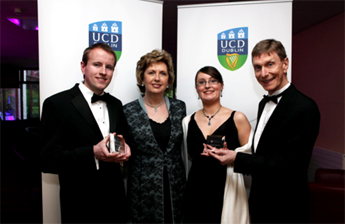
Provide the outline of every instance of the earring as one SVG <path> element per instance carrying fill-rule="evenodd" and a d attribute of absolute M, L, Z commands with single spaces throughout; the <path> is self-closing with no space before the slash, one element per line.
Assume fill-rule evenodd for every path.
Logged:
<path fill-rule="evenodd" d="M 143 82 L 141 86 L 144 86 L 144 84 Z"/>
<path fill-rule="evenodd" d="M 223 90 L 221 90 L 221 98 L 223 96 L 222 93 Z"/>
<path fill-rule="evenodd" d="M 168 84 L 166 88 L 168 89 L 169 88 Z"/>
<path fill-rule="evenodd" d="M 200 99 L 200 95 L 198 95 L 198 99 Z"/>

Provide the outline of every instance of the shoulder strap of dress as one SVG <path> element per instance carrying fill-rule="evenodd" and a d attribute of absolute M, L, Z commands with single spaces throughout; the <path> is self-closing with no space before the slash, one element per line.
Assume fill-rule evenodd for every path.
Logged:
<path fill-rule="evenodd" d="M 234 115 L 236 111 L 232 111 L 231 115 L 231 119 L 234 120 Z"/>
<path fill-rule="evenodd" d="M 196 112 L 190 115 L 190 121 L 191 119 L 195 120 L 195 118 L 194 117 Z"/>

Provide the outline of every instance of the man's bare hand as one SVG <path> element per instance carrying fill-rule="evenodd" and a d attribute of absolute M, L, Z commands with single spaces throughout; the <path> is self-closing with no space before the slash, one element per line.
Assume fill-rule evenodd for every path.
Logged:
<path fill-rule="evenodd" d="M 110 135 L 109 135 L 106 137 L 96 145 L 94 145 L 93 149 L 96 159 L 101 160 L 107 162 L 112 162 L 121 163 L 127 161 L 131 154 L 130 148 L 124 141 L 125 141 L 123 137 L 119 135 L 119 136 L 124 143 L 124 144 L 126 148 L 126 153 L 110 153 L 108 148 L 107 147 L 107 143 L 108 143 L 110 139 Z M 113 134 L 116 135 L 116 133 Z"/>

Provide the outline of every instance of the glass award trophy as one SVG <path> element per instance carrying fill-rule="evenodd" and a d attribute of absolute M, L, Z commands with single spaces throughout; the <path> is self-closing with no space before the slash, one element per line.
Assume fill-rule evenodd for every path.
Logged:
<path fill-rule="evenodd" d="M 117 136 L 113 136 L 115 135 L 111 133 L 110 136 L 110 153 L 126 153 L 125 145 L 124 144 L 121 138 Z"/>

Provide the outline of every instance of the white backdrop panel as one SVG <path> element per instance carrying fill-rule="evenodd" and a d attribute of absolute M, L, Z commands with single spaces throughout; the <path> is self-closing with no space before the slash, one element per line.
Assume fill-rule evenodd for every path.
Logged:
<path fill-rule="evenodd" d="M 136 63 L 142 55 L 155 49 L 161 49 L 162 43 L 162 2 L 157 1 L 133 0 L 42 0 L 38 0 L 39 36 L 40 84 L 40 99 L 41 109 L 44 100 L 48 97 L 58 92 L 71 88 L 75 83 L 79 83 L 83 78 L 80 68 L 80 64 L 84 49 L 89 46 L 89 24 L 101 21 L 122 21 L 122 54 L 116 66 L 112 82 L 106 90 L 121 100 L 125 104 L 139 97 L 140 94 L 136 85 L 135 71 Z M 48 174 L 43 174 L 43 219 L 44 223 L 56 223 L 60 222 L 59 194 L 59 183 L 56 175 Z"/>
<path fill-rule="evenodd" d="M 177 97 L 187 103 L 187 114 L 192 113 L 202 108 L 202 104 L 198 97 L 195 89 L 194 80 L 196 73 L 199 69 L 207 65 L 213 66 L 217 68 L 223 76 L 224 84 L 223 96 L 221 102 L 223 106 L 245 113 L 253 128 L 256 123 L 257 110 L 258 102 L 262 99 L 262 95 L 266 93 L 261 86 L 257 83 L 251 63 L 251 52 L 256 43 L 264 39 L 273 38 L 282 42 L 285 47 L 288 56 L 291 62 L 292 20 L 292 1 L 258 1 L 256 2 L 244 2 L 212 4 L 181 6 L 178 7 L 178 34 L 177 73 L 178 77 L 177 82 Z M 248 27 L 248 58 L 244 65 L 236 71 L 231 71 L 224 68 L 219 62 L 217 56 L 217 34 L 223 31 L 240 27 Z M 291 82 L 291 63 L 288 71 L 288 78 Z"/>

